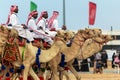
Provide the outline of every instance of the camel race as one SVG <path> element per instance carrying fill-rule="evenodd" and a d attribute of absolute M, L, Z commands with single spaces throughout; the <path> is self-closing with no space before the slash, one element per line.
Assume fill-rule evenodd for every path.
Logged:
<path fill-rule="evenodd" d="M 120 29 L 119 25 L 120 17 L 120 12 L 118 9 L 120 1 L 118 0 L 79 0 L 81 1 L 73 0 L 72 1 L 66 0 L 9 0 L 11 1 L 5 0 L 0 0 L 0 58 L 0 80 L 120 80 Z"/>

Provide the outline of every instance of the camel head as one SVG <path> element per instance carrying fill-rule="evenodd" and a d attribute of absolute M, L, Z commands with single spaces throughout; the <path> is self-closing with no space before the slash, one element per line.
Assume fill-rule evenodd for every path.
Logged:
<path fill-rule="evenodd" d="M 69 38 L 73 38 L 75 34 L 75 32 L 71 31 L 66 31 L 66 33 L 68 37 Z"/>
<path fill-rule="evenodd" d="M 65 31 L 63 30 L 58 30 L 57 32 L 57 36 L 60 37 L 64 37 Z"/>
<path fill-rule="evenodd" d="M 102 36 L 105 41 L 105 43 L 109 41 L 112 41 L 113 40 L 112 36 L 108 35 L 102 35 Z"/>
<path fill-rule="evenodd" d="M 64 39 L 66 42 L 73 38 L 75 34 L 75 32 L 71 31 L 65 31 L 64 38 Z"/>
<path fill-rule="evenodd" d="M 100 51 L 101 51 L 101 50 L 104 45 L 104 43 L 105 43 L 112 40 L 112 37 L 109 35 L 103 35 L 100 29 L 91 29 L 86 32 L 90 32 L 89 31 L 91 32 L 88 34 L 92 34 L 94 35 L 92 37 L 86 40 L 82 47 L 82 50 L 79 57 L 80 59 L 84 59 L 89 57 L 94 54 Z M 94 33 L 95 34 L 93 34 L 93 33 Z"/>
<path fill-rule="evenodd" d="M 70 40 L 70 39 L 74 37 L 75 33 L 72 31 L 59 30 L 58 29 L 56 37 L 58 37 L 62 39 L 66 42 Z"/>
<path fill-rule="evenodd" d="M 98 35 L 102 34 L 102 30 L 98 28 L 92 28 L 94 29 L 90 28 L 85 28 L 86 35 L 87 34 L 89 34 L 89 38 L 93 37 L 94 36 L 100 36 Z"/>
<path fill-rule="evenodd" d="M 80 29 L 77 33 L 82 34 L 82 36 L 86 39 L 92 38 L 92 37 L 96 36 L 97 32 L 95 29 L 89 29 L 85 28 L 85 30 Z"/>
<path fill-rule="evenodd" d="M 79 29 L 81 30 L 77 30 L 79 31 L 75 34 L 74 39 L 77 35 L 78 40 L 79 38 L 84 41 L 85 41 L 88 36 L 85 34 L 85 30 Z"/>

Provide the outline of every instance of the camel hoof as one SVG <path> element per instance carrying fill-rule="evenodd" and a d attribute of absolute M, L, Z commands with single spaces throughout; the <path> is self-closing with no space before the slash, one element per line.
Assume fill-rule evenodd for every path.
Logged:
<path fill-rule="evenodd" d="M 81 77 L 77 77 L 77 80 L 81 80 Z"/>

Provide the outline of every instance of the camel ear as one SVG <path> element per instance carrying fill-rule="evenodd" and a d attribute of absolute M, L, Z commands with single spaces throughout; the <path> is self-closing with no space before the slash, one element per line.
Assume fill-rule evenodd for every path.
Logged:
<path fill-rule="evenodd" d="M 5 26 L 0 25 L 2 26 L 0 27 L 3 32 L 5 30 L 4 27 Z"/>

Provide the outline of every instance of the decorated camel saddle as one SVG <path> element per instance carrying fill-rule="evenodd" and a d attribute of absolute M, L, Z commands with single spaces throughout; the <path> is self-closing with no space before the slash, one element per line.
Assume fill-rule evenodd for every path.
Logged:
<path fill-rule="evenodd" d="M 4 43 L 3 48 L 5 50 L 1 51 L 0 51 L 2 54 L 2 62 L 6 64 L 6 63 L 15 61 L 19 59 L 20 59 L 20 55 L 18 47 L 18 45 L 15 41 L 16 37 L 18 36 L 18 32 L 14 29 L 10 29 L 4 26 L 0 26 L 0 34 L 1 36 L 2 34 L 1 39 L 5 40 L 2 38 L 7 38 L 7 41 L 3 42 L 5 41 L 1 42 Z M 5 36 L 7 37 L 4 37 Z"/>
<path fill-rule="evenodd" d="M 8 62 L 12 62 L 17 60 L 20 59 L 20 55 L 19 51 L 18 46 L 16 43 L 6 43 L 4 48 L 3 55 L 3 63 L 7 61 Z"/>

